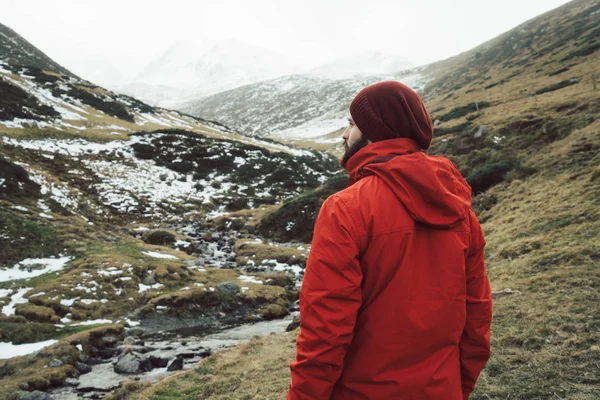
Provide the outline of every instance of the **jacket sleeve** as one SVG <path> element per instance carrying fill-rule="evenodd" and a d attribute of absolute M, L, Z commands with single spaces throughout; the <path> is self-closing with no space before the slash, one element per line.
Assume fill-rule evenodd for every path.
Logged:
<path fill-rule="evenodd" d="M 355 220 L 342 200 L 334 195 L 324 203 L 317 218 L 311 249 L 300 294 L 300 309 L 301 315 L 300 332 L 297 342 L 297 356 L 291 364 L 291 382 L 287 400 L 325 400 L 330 398 L 333 389 L 342 372 L 344 358 L 352 338 L 358 310 L 362 301 L 361 288 L 362 274 L 359 262 L 359 245 L 357 231 L 354 224 Z"/>
<path fill-rule="evenodd" d="M 471 211 L 470 215 L 471 233 L 471 243 L 466 262 L 466 321 L 460 342 L 461 377 L 463 400 L 467 400 L 474 389 L 478 376 L 490 357 L 490 330 L 492 318 L 492 298 L 490 284 L 486 273 L 484 261 L 484 249 L 485 243 L 481 227 L 475 216 Z"/>

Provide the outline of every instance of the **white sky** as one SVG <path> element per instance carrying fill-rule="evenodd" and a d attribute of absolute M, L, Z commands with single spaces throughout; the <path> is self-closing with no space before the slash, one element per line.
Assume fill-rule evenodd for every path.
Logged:
<path fill-rule="evenodd" d="M 175 0 L 164 1 L 145 0 L 0 0 L 0 22 L 13 29 L 56 61 L 84 78 L 104 83 L 96 74 L 105 74 L 115 80 L 119 74 L 128 79 L 142 71 L 149 62 L 158 57 L 173 43 L 182 39 L 207 40 L 234 39 L 278 51 L 286 56 L 298 58 L 315 65 L 338 57 L 370 50 L 378 50 L 400 54 L 408 60 L 422 62 L 440 60 L 470 49 L 538 15 L 568 2 L 564 0 L 323 0 Z"/>

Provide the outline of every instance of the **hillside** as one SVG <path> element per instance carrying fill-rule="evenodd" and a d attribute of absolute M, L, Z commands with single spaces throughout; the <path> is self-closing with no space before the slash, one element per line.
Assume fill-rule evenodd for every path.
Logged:
<path fill-rule="evenodd" d="M 492 326 L 492 358 L 484 370 L 471 399 L 599 399 L 600 323 L 600 268 L 600 90 L 594 88 L 591 73 L 599 74 L 598 27 L 600 4 L 587 1 L 573 1 L 565 6 L 534 19 L 490 42 L 455 58 L 432 65 L 423 72 L 438 75 L 424 90 L 428 108 L 436 121 L 436 133 L 430 153 L 448 156 L 454 161 L 473 188 L 473 205 L 485 231 L 487 268 L 494 294 L 494 318 Z M 181 397 L 275 399 L 284 398 L 289 382 L 289 363 L 294 355 L 294 344 L 298 331 L 270 336 L 210 357 L 189 373 L 166 379 L 151 387 L 129 387 L 129 398 L 154 399 Z M 271 235 L 281 240 L 311 240 L 305 233 L 312 223 L 305 220 L 306 210 L 315 210 L 332 189 L 304 194 L 262 218 Z M 287 230 L 288 222 L 304 220 L 304 229 L 299 231 Z"/>
<path fill-rule="evenodd" d="M 257 236 L 235 230 L 236 223 L 218 218 L 242 209 L 246 219 L 257 218 L 276 205 L 327 182 L 339 167 L 333 157 L 323 153 L 300 150 L 274 142 L 237 135 L 222 125 L 151 106 L 130 97 L 117 94 L 73 76 L 36 67 L 39 52 L 22 47 L 31 58 L 0 57 L 0 363 L 0 399 L 44 396 L 39 391 L 50 391 L 55 398 L 84 395 L 101 398 L 132 373 L 157 379 L 173 370 L 185 368 L 216 351 L 239 342 L 245 333 L 227 340 L 216 338 L 209 347 L 205 342 L 206 333 L 253 322 L 262 322 L 264 332 L 283 331 L 289 322 L 284 320 L 297 297 L 296 281 L 301 279 L 307 252 L 306 247 L 263 241 Z M 25 40 L 14 35 L 11 44 L 26 46 Z M 202 332 L 202 345 L 195 335 Z"/>
<path fill-rule="evenodd" d="M 401 79 L 409 85 L 417 90 L 423 87 L 428 78 L 422 74 L 420 69 L 416 68 L 405 72 L 387 76 L 379 76 L 367 75 L 344 79 L 335 79 L 317 75 L 292 75 L 240 87 L 182 105 L 179 109 L 192 115 L 201 115 L 205 118 L 215 118 L 244 134 L 259 137 L 267 137 L 299 145 L 306 143 L 316 148 L 330 148 L 332 141 L 322 137 L 346 125 L 347 110 L 351 98 L 364 86 L 385 79 Z"/>
<path fill-rule="evenodd" d="M 76 78 L 76 76 L 65 68 L 55 62 L 42 52 L 10 28 L 0 23 L 0 59 L 6 63 L 17 66 L 21 65 L 25 65 L 52 72 L 65 75 L 69 77 Z"/>

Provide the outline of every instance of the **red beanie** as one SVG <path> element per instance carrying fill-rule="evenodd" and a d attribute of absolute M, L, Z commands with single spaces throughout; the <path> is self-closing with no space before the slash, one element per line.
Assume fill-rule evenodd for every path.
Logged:
<path fill-rule="evenodd" d="M 431 143 L 433 134 L 432 121 L 422 101 L 415 91 L 398 81 L 385 81 L 368 86 L 359 92 L 350 104 L 350 113 L 354 121 L 362 133 L 373 142 L 396 138 L 409 138 L 415 140 L 421 149 L 428 149 Z"/>

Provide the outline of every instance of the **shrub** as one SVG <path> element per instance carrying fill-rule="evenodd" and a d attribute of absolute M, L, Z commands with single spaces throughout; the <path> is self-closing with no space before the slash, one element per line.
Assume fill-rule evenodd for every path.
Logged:
<path fill-rule="evenodd" d="M 513 168 L 512 161 L 500 161 L 502 162 L 488 163 L 473 171 L 466 179 L 472 189 L 473 196 L 481 193 L 493 186 L 504 181 L 506 174 Z"/>
<path fill-rule="evenodd" d="M 579 83 L 579 79 L 573 78 L 575 79 L 572 79 L 564 80 L 550 86 L 540 89 L 535 92 L 536 95 L 538 95 L 558 90 L 575 84 Z"/>
<path fill-rule="evenodd" d="M 161 231 L 154 231 L 149 234 L 144 240 L 146 243 L 156 245 L 172 245 L 176 239 L 174 235 L 169 232 L 160 230 Z"/>
<path fill-rule="evenodd" d="M 348 179 L 348 175 L 344 173 L 340 173 L 333 176 L 321 187 L 315 190 L 285 202 L 280 208 L 264 217 L 258 226 L 259 233 L 265 236 L 285 241 L 294 240 L 298 240 L 306 243 L 311 242 L 315 221 L 321 206 L 327 197 L 346 187 Z"/>
<path fill-rule="evenodd" d="M 503 160 L 503 161 L 488 163 L 474 170 L 466 179 L 472 189 L 473 196 L 477 195 L 484 192 L 493 186 L 507 180 L 518 179 L 524 178 L 536 172 L 535 168 L 524 166 L 517 160 Z"/>
<path fill-rule="evenodd" d="M 135 122 L 134 118 L 121 103 L 118 102 L 107 96 L 103 98 L 92 93 L 84 89 L 77 87 L 71 87 L 67 93 L 71 97 L 78 99 L 83 103 L 114 117 L 130 122 Z"/>
<path fill-rule="evenodd" d="M 487 102 L 479 102 L 477 103 L 470 103 L 465 106 L 457 107 L 453 109 L 447 113 L 439 117 L 433 118 L 434 120 L 438 119 L 445 122 L 454 119 L 460 118 L 478 110 L 477 109 L 481 110 L 488 107 L 491 107 L 491 103 Z"/>

